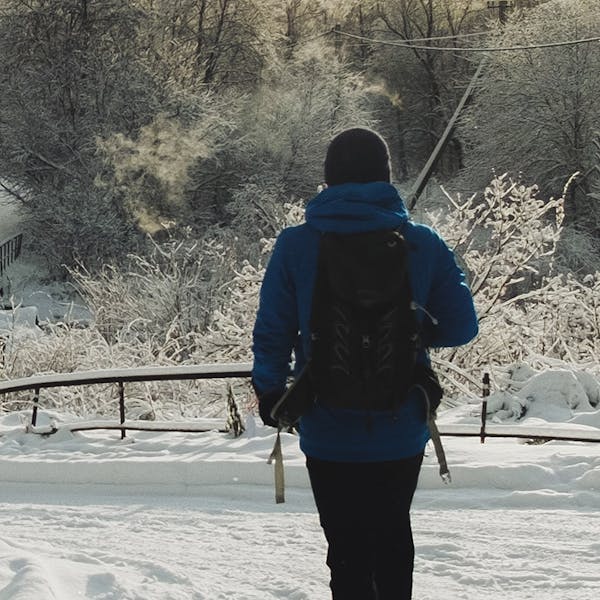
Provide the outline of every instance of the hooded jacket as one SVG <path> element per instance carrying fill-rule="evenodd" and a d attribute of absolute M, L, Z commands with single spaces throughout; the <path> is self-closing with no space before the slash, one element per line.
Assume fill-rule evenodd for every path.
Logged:
<path fill-rule="evenodd" d="M 322 232 L 352 233 L 401 228 L 410 250 L 409 273 L 414 300 L 421 309 L 417 316 L 425 323 L 433 317 L 437 325 L 428 329 L 428 347 L 445 347 L 465 344 L 478 334 L 477 319 L 470 291 L 450 249 L 438 234 L 429 227 L 410 221 L 405 206 L 396 189 L 389 183 L 377 182 L 362 184 L 345 184 L 328 187 L 307 204 L 305 224 L 284 229 L 277 239 L 263 279 L 257 316 L 253 334 L 253 383 L 258 395 L 283 393 L 293 354 L 296 374 L 301 370 L 310 354 L 310 317 L 320 238 Z M 317 402 L 310 412 L 301 418 L 299 425 L 300 447 L 307 456 L 323 460 L 346 462 L 376 462 L 406 458 L 422 452 L 429 438 L 425 408 L 420 394 L 414 392 L 393 412 L 373 412 L 325 407 Z M 430 362 L 424 350 L 418 360 Z"/>

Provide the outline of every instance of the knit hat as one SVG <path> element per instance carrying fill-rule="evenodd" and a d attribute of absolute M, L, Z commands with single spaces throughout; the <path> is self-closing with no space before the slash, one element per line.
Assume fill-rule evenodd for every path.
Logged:
<path fill-rule="evenodd" d="M 324 165 L 325 182 L 331 186 L 346 183 L 365 183 L 379 181 L 390 182 L 390 175 L 391 171 L 389 151 L 386 142 L 374 131 L 363 128 L 353 128 L 344 131 L 336 136 L 331 142 L 328 148 Z"/>

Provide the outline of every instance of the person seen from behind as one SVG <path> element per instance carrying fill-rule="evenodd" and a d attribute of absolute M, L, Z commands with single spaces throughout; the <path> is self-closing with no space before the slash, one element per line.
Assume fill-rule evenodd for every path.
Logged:
<path fill-rule="evenodd" d="M 415 353 L 417 369 L 430 370 L 429 348 L 458 346 L 469 342 L 478 332 L 477 319 L 470 290 L 450 248 L 432 228 L 411 221 L 402 199 L 391 182 L 390 155 L 385 141 L 372 130 L 354 127 L 337 135 L 328 146 L 324 164 L 325 187 L 307 204 L 304 224 L 284 229 L 277 239 L 265 273 L 253 335 L 254 360 L 252 382 L 258 398 L 260 416 L 266 425 L 278 427 L 270 412 L 284 392 L 293 357 L 295 374 L 300 373 L 312 355 L 311 316 L 322 239 L 331 234 L 347 236 L 384 231 L 399 231 L 407 247 L 407 274 L 422 344 Z M 301 449 L 305 455 L 313 494 L 328 547 L 327 558 L 333 600 L 408 600 L 412 597 L 414 550 L 410 519 L 410 509 L 430 432 L 423 395 L 410 381 L 401 401 L 390 410 L 374 409 L 368 405 L 344 406 L 343 401 L 330 402 L 327 392 L 317 389 L 315 401 L 297 424 Z"/>

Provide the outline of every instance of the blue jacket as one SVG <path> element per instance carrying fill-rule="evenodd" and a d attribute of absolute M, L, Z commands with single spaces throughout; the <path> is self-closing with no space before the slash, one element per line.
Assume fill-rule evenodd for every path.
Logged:
<path fill-rule="evenodd" d="M 295 369 L 298 373 L 310 353 L 309 324 L 320 236 L 322 232 L 352 233 L 403 227 L 402 232 L 411 250 L 409 265 L 413 298 L 422 308 L 420 319 L 434 317 L 438 323 L 429 342 L 430 347 L 455 346 L 465 344 L 478 333 L 477 319 L 470 291 L 450 249 L 432 228 L 409 221 L 407 211 L 397 191 L 390 183 L 377 182 L 365 184 L 345 184 L 327 188 L 310 201 L 306 210 L 306 223 L 283 230 L 277 239 L 262 284 L 259 307 L 253 334 L 253 383 L 259 395 L 284 391 L 293 351 L 295 358 Z M 300 447 L 307 456 L 325 460 L 347 462 L 369 462 L 394 460 L 416 455 L 423 450 L 429 438 L 422 398 L 415 392 L 393 413 L 366 413 L 360 410 L 334 409 L 317 404 L 299 423 Z M 419 360 L 428 362 L 429 358 L 424 351 Z"/>

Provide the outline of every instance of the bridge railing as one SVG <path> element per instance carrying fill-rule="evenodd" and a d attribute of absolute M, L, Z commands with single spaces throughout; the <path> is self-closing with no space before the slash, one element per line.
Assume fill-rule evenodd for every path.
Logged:
<path fill-rule="evenodd" d="M 19 234 L 5 241 L 0 243 L 0 277 L 2 277 L 4 273 L 11 263 L 15 261 L 21 255 L 23 234 Z"/>
<path fill-rule="evenodd" d="M 95 429 L 120 430 L 122 439 L 126 436 L 126 430 L 188 432 L 198 432 L 211 430 L 199 425 L 181 424 L 162 424 L 149 422 L 125 421 L 125 387 L 126 383 L 174 380 L 250 379 L 252 363 L 229 363 L 163 367 L 147 367 L 99 370 L 34 376 L 12 380 L 0 381 L 0 397 L 7 394 L 29 390 L 33 392 L 31 424 L 30 430 L 34 433 L 54 433 L 57 429 L 36 429 L 38 409 L 41 403 L 41 390 L 48 388 L 114 383 L 118 386 L 119 398 L 118 404 L 119 420 L 117 424 L 101 422 L 74 424 L 69 426 L 70 431 L 78 431 Z M 482 404 L 480 424 L 438 424 L 440 436 L 479 438 L 482 443 L 489 438 L 512 438 L 543 441 L 555 440 L 575 442 L 600 442 L 600 429 L 573 427 L 566 425 L 528 426 L 520 424 L 504 424 L 488 423 L 485 395 Z M 228 396 L 228 428 L 222 431 L 231 430 L 237 435 L 243 431 L 243 426 L 231 391 Z"/>
<path fill-rule="evenodd" d="M 121 439 L 126 436 L 126 429 L 153 431 L 205 431 L 205 428 L 179 425 L 166 425 L 162 428 L 150 423 L 146 425 L 126 423 L 125 383 L 158 381 L 250 378 L 252 365 L 248 363 L 231 363 L 229 364 L 207 364 L 186 366 L 122 368 L 42 375 L 4 381 L 0 381 L 0 396 L 16 392 L 33 391 L 32 405 L 31 428 L 33 432 L 37 424 L 37 416 L 41 401 L 41 391 L 48 388 L 95 385 L 115 383 L 118 387 L 119 401 L 119 425 L 103 423 L 69 427 L 72 431 L 96 429 L 121 429 Z M 228 397 L 228 420 L 230 427 L 236 434 L 243 429 L 239 413 L 231 392 Z M 54 433 L 50 430 L 43 433 Z"/>

